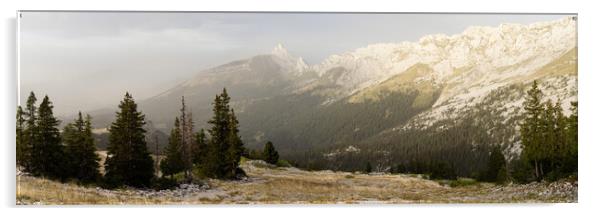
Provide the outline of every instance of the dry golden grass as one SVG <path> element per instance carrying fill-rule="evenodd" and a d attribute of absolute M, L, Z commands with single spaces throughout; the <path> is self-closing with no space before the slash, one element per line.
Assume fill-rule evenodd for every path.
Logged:
<path fill-rule="evenodd" d="M 504 187 L 483 183 L 468 186 L 456 187 L 443 186 L 437 182 L 407 175 L 371 175 L 342 172 L 320 171 L 314 172 L 304 171 L 293 168 L 275 168 L 256 161 L 247 161 L 242 166 L 249 176 L 249 180 L 237 181 L 207 180 L 210 188 L 196 192 L 177 196 L 167 195 L 150 195 L 146 192 L 134 189 L 125 189 L 109 191 L 91 187 L 84 187 L 69 183 L 65 184 L 27 176 L 21 176 L 18 182 L 17 202 L 22 204 L 173 204 L 230 203 L 247 204 L 256 203 L 265 204 L 288 203 L 328 204 L 337 203 L 454 203 L 509 202 L 576 202 L 576 194 L 567 196 L 563 195 L 539 196 L 547 188 L 544 184 L 532 186 L 527 190 L 522 186 L 508 186 Z"/>

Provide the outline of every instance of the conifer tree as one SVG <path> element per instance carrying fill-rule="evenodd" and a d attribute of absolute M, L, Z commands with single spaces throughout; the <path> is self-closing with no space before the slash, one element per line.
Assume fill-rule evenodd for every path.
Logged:
<path fill-rule="evenodd" d="M 541 125 L 540 129 L 541 141 L 539 149 L 539 164 L 540 174 L 542 177 L 552 168 L 554 161 L 555 153 L 557 153 L 558 142 L 561 141 L 556 139 L 557 126 L 555 120 L 556 120 L 555 115 L 554 106 L 550 99 L 544 103 L 544 107 L 543 111 L 541 115 Z"/>
<path fill-rule="evenodd" d="M 370 162 L 368 162 L 370 161 L 366 162 L 364 170 L 364 173 L 368 174 L 372 172 L 372 166 Z"/>
<path fill-rule="evenodd" d="M 24 112 L 21 106 L 17 106 L 16 119 L 16 162 L 18 166 L 24 167 L 27 162 L 27 151 L 24 140 L 25 121 L 24 116 Z"/>
<path fill-rule="evenodd" d="M 507 182 L 509 178 L 509 174 L 508 171 L 507 166 L 502 166 L 499 170 L 497 174 L 496 183 L 499 184 L 503 184 Z"/>
<path fill-rule="evenodd" d="M 62 137 L 65 144 L 65 153 L 68 160 L 65 164 L 67 166 L 67 170 L 69 177 L 75 178 L 84 183 L 89 183 L 97 181 L 100 176 L 99 169 L 99 156 L 95 153 L 96 149 L 92 132 L 90 115 L 86 115 L 85 120 L 80 111 L 78 114 L 78 118 L 72 123 L 67 124 L 64 128 Z"/>
<path fill-rule="evenodd" d="M 231 109 L 228 115 L 228 134 L 226 142 L 228 146 L 228 150 L 226 154 L 227 166 L 228 173 L 226 177 L 229 178 L 236 178 L 238 174 L 242 172 L 239 168 L 239 162 L 242 155 L 244 151 L 243 142 L 238 134 L 239 130 L 239 123 L 237 119 L 233 109 Z"/>
<path fill-rule="evenodd" d="M 180 120 L 176 117 L 174 124 L 174 128 L 172 128 L 169 138 L 169 142 L 167 148 L 166 146 L 165 152 L 166 158 L 162 161 L 160 166 L 163 176 L 171 176 L 185 170 L 185 159 L 183 155 L 182 136 Z"/>
<path fill-rule="evenodd" d="M 263 156 L 262 156 L 267 163 L 273 164 L 277 164 L 277 163 L 279 159 L 279 155 L 272 143 L 271 141 L 268 141 L 265 145 L 264 147 Z"/>
<path fill-rule="evenodd" d="M 221 94 L 216 96 L 213 105 L 213 117 L 207 122 L 210 124 L 209 133 L 210 138 L 208 142 L 207 152 L 207 156 L 203 166 L 204 171 L 206 176 L 217 178 L 236 178 L 242 170 L 238 169 L 238 162 L 243 152 L 242 143 L 238 134 L 238 122 L 234 113 L 230 108 L 229 104 L 230 98 L 225 88 L 224 88 Z"/>
<path fill-rule="evenodd" d="M 142 187 L 149 186 L 150 182 L 154 175 L 153 165 L 153 161 L 147 148 L 145 138 L 145 131 L 144 127 L 145 123 L 143 114 L 137 110 L 137 105 L 130 94 L 126 93 L 124 98 L 120 103 L 119 110 L 116 114 L 116 119 L 111 125 L 109 131 L 109 142 L 107 159 L 105 163 L 105 168 L 106 172 L 105 177 L 109 186 L 118 186 L 123 184 L 138 187 Z"/>
<path fill-rule="evenodd" d="M 195 146 L 193 149 L 193 163 L 198 165 L 202 165 L 207 155 L 208 148 L 206 135 L 204 129 L 200 129 L 200 130 L 195 136 L 195 143 L 194 141 Z"/>
<path fill-rule="evenodd" d="M 34 136 L 34 141 L 32 144 L 32 156 L 31 154 L 32 170 L 33 174 L 51 178 L 55 178 L 63 180 L 67 177 L 64 164 L 64 150 L 61 142 L 60 133 L 58 129 L 59 121 L 53 115 L 53 107 L 52 103 L 46 95 L 38 108 L 38 116 L 35 127 L 37 132 Z"/>
<path fill-rule="evenodd" d="M 578 104 L 576 101 L 571 103 L 571 115 L 567 119 L 567 129 L 566 133 L 567 143 L 567 157 L 565 161 L 565 170 L 577 172 L 578 162 L 577 164 L 578 158 L 578 115 L 577 108 Z"/>
<path fill-rule="evenodd" d="M 483 177 L 483 180 L 491 182 L 496 182 L 503 183 L 507 177 L 506 161 L 501 149 L 500 145 L 495 145 L 490 153 L 488 162 L 487 169 Z"/>
<path fill-rule="evenodd" d="M 533 164 L 535 177 L 538 179 L 542 179 L 542 161 L 544 157 L 542 146 L 543 141 L 542 132 L 542 121 L 541 121 L 543 109 L 541 102 L 542 93 L 538 86 L 537 81 L 533 81 L 531 89 L 527 92 L 528 96 L 524 104 L 524 108 L 526 112 L 526 116 L 524 121 L 521 125 L 521 143 L 523 148 L 523 152 L 528 160 Z"/>
<path fill-rule="evenodd" d="M 563 159 L 568 156 L 569 149 L 567 139 L 567 119 L 563 112 L 560 102 L 561 101 L 557 101 L 551 109 L 552 116 L 552 120 L 554 123 L 553 132 L 552 130 L 553 143 L 555 144 L 551 150 L 551 157 L 552 162 L 551 166 L 555 169 L 560 168 L 563 164 Z"/>
<path fill-rule="evenodd" d="M 207 122 L 212 126 L 209 128 L 209 132 L 210 138 L 208 148 L 209 154 L 208 152 L 207 159 L 203 167 L 206 176 L 216 178 L 223 178 L 226 172 L 225 168 L 226 162 L 224 153 L 227 151 L 227 146 L 225 142 L 227 134 L 227 114 L 223 111 L 227 105 L 224 100 L 220 95 L 216 95 L 213 104 L 213 115 L 212 119 Z"/>
<path fill-rule="evenodd" d="M 37 100 L 34 92 L 30 92 L 30 94 L 27 100 L 25 110 L 22 115 L 23 115 L 25 121 L 25 125 L 23 129 L 23 136 L 21 140 L 22 144 L 20 149 L 19 149 L 21 160 L 20 164 L 22 165 L 25 171 L 32 172 L 32 152 L 33 144 L 35 140 L 37 132 L 37 124 L 36 126 L 37 118 L 37 111 L 36 102 Z"/>
<path fill-rule="evenodd" d="M 189 113 L 187 113 L 185 101 L 183 95 L 180 103 L 182 103 L 180 119 L 181 127 L 180 126 L 181 136 L 181 144 L 182 148 L 180 149 L 183 160 L 184 170 L 186 178 L 189 179 L 191 178 L 190 173 L 192 166 L 192 158 L 193 144 L 194 140 L 192 115 Z"/>

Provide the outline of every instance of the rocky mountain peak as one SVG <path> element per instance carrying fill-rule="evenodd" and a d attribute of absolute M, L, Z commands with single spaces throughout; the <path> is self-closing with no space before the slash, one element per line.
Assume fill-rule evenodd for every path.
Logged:
<path fill-rule="evenodd" d="M 271 54 L 280 57 L 289 57 L 291 56 L 286 48 L 280 43 L 278 43 L 272 50 Z"/>

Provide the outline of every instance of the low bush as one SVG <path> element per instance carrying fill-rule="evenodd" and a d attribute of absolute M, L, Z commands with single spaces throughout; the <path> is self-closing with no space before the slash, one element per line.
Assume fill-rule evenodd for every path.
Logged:
<path fill-rule="evenodd" d="M 163 190 L 176 188 L 178 185 L 178 183 L 176 179 L 166 178 L 162 177 L 160 178 L 156 178 L 152 179 L 151 184 L 152 189 L 157 190 Z"/>
<path fill-rule="evenodd" d="M 468 178 L 459 178 L 456 180 L 450 181 L 449 184 L 450 187 L 459 187 L 466 186 L 477 185 L 479 182 L 474 179 Z"/>
<path fill-rule="evenodd" d="M 280 159 L 279 159 L 277 163 L 275 164 L 279 167 L 291 167 L 291 165 L 288 161 Z"/>

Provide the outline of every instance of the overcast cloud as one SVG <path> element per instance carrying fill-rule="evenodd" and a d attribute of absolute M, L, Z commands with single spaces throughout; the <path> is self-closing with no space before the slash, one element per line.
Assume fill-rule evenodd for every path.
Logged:
<path fill-rule="evenodd" d="M 502 23 L 528 23 L 558 19 L 567 15 L 469 15 L 449 14 L 445 15 L 423 14 L 335 14 L 233 13 L 93 13 L 71 12 L 23 12 L 20 21 L 20 58 L 21 100 L 27 97 L 30 91 L 35 91 L 40 99 L 47 93 L 55 105 L 55 112 L 59 115 L 73 114 L 79 110 L 87 111 L 116 105 L 127 90 L 138 100 L 153 96 L 183 81 L 204 69 L 258 54 L 267 53 L 280 42 L 293 54 L 304 58 L 309 64 L 315 64 L 330 55 L 352 50 L 374 43 L 416 41 L 422 36 L 435 33 L 450 34 L 460 34 L 467 26 L 497 26 Z"/>

